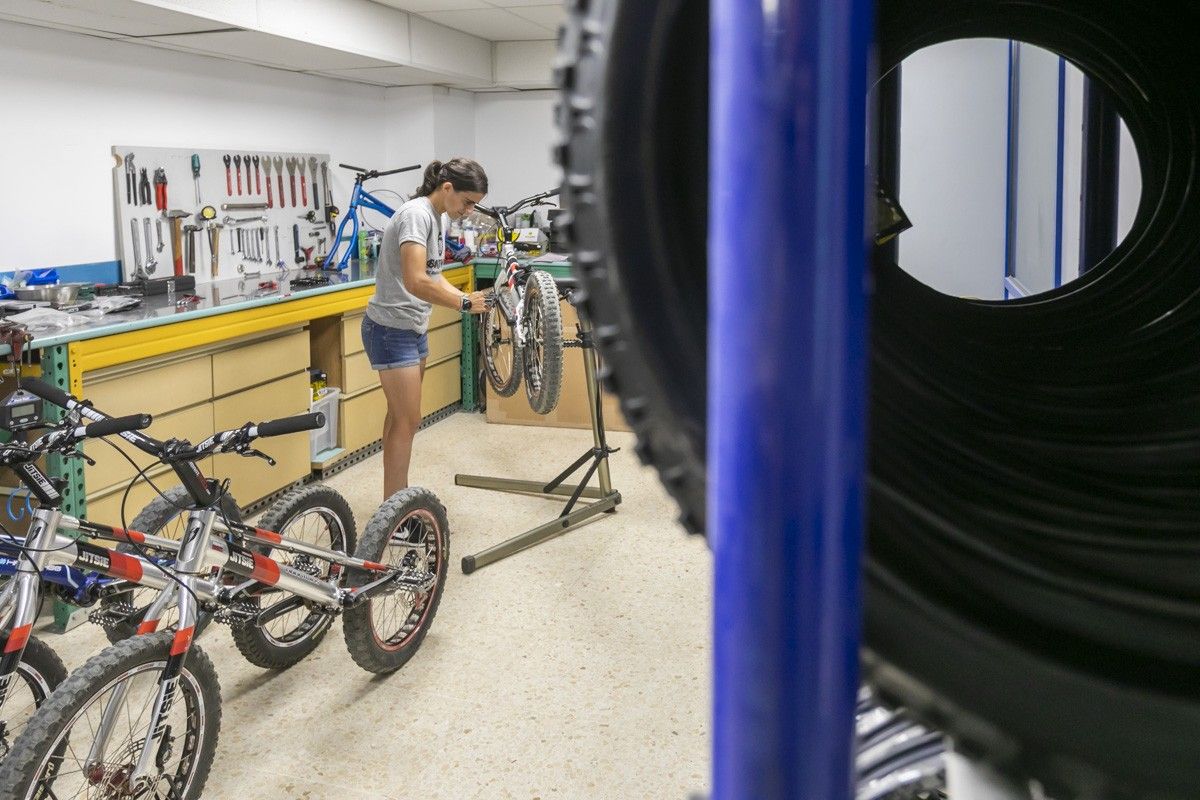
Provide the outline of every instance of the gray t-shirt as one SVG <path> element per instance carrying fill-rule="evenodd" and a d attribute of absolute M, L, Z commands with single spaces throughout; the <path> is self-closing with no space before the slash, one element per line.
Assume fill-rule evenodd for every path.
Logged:
<path fill-rule="evenodd" d="M 431 304 L 414 296 L 404 285 L 400 251 L 402 242 L 411 242 L 426 246 L 426 272 L 430 275 L 439 275 L 442 271 L 445 244 L 439 217 L 427 197 L 416 197 L 403 204 L 385 226 L 376 271 L 375 293 L 368 303 L 366 315 L 380 325 L 426 333 L 432 309 Z"/>

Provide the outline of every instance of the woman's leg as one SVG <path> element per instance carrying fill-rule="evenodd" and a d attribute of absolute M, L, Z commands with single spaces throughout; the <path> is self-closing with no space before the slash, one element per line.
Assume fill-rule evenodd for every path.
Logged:
<path fill-rule="evenodd" d="M 381 382 L 387 402 L 387 412 L 384 423 L 383 442 L 384 496 L 385 500 L 396 492 L 408 486 L 408 476 L 413 440 L 420 423 L 421 383 L 423 368 L 423 364 L 379 371 Z"/>

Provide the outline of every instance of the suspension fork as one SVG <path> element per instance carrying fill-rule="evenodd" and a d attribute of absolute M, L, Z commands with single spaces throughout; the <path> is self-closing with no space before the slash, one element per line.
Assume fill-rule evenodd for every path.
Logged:
<path fill-rule="evenodd" d="M 11 613 L 11 620 L 6 620 L 7 635 L 0 659 L 0 706 L 4 704 L 13 677 L 19 665 L 39 610 L 41 598 L 41 571 L 47 563 L 49 550 L 54 541 L 62 515 L 57 508 L 40 508 L 35 511 L 26 541 L 27 552 L 19 551 L 17 571 L 11 582 L 11 590 L 7 590 L 2 614 L 6 617 Z"/>

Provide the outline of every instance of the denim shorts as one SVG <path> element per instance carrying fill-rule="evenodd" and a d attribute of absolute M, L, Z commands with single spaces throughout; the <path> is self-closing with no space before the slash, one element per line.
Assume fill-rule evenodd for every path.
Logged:
<path fill-rule="evenodd" d="M 362 340 L 372 369 L 378 371 L 396 368 L 416 366 L 428 356 L 428 335 L 410 330 L 390 327 L 377 323 L 368 317 L 364 317 L 361 327 Z"/>

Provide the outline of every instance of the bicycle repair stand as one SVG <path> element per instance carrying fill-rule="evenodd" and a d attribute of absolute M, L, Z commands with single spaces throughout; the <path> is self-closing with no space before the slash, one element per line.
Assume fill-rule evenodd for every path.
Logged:
<path fill-rule="evenodd" d="M 458 474 L 455 478 L 456 485 L 505 492 L 536 495 L 550 498 L 569 497 L 566 505 L 558 518 L 462 559 L 461 566 L 464 574 L 469 574 L 482 567 L 534 546 L 577 527 L 585 521 L 602 513 L 613 513 L 622 496 L 612 488 L 607 455 L 617 451 L 607 446 L 597 372 L 597 364 L 591 323 L 582 317 L 578 327 L 579 339 L 564 342 L 564 347 L 582 348 L 594 446 L 547 484 L 535 481 Z M 564 481 L 590 461 L 590 465 L 579 484 L 565 484 Z M 593 474 L 598 474 L 599 488 L 587 486 Z M 580 502 L 586 496 L 591 502 Z"/>

